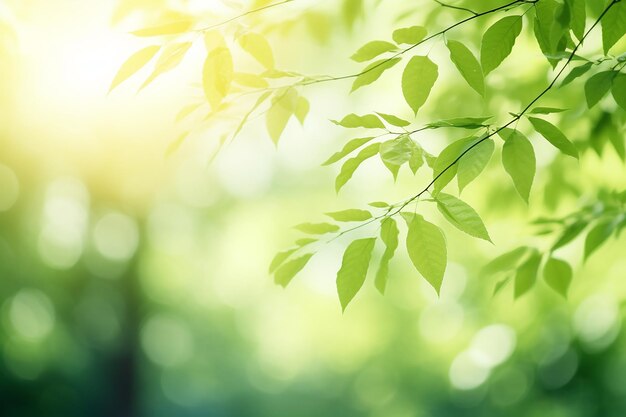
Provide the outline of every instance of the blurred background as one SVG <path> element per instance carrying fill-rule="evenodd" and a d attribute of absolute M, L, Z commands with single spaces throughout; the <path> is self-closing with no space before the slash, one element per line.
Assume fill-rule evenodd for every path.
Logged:
<path fill-rule="evenodd" d="M 387 296 L 380 296 L 370 281 L 342 316 L 334 281 L 346 240 L 320 246 L 318 254 L 286 290 L 274 285 L 267 271 L 271 258 L 297 236 L 291 225 L 323 218 L 320 213 L 365 205 L 374 200 L 398 201 L 429 181 L 427 173 L 402 172 L 396 184 L 379 161 L 368 161 L 340 195 L 334 194 L 333 179 L 338 169 L 319 166 L 350 137 L 327 120 L 374 110 L 411 117 L 401 97 L 398 68 L 388 72 L 375 86 L 348 96 L 349 83 L 327 83 L 304 90 L 313 107 L 304 128 L 291 122 L 277 149 L 268 139 L 261 119 L 255 119 L 211 162 L 218 137 L 232 129 L 232 120 L 219 120 L 194 131 L 171 157 L 165 151 L 184 127 L 174 121 L 178 111 L 198 95 L 201 44 L 180 67 L 137 94 L 138 79 L 107 95 L 110 82 L 125 58 L 150 42 L 127 34 L 173 9 L 206 17 L 207 25 L 250 7 L 250 2 L 139 0 L 0 0 L 0 415 L 10 417 L 43 416 L 383 416 L 387 417 L 508 416 L 626 416 L 626 335 L 622 326 L 625 302 L 626 240 L 612 241 L 582 265 L 580 241 L 559 253 L 578 267 L 567 301 L 539 281 L 534 291 L 514 302 L 510 286 L 493 297 L 495 281 L 478 273 L 487 260 L 520 244 L 548 245 L 528 223 L 537 216 L 569 213 L 595 197 L 597 189 L 626 189 L 625 167 L 612 149 L 585 153 L 579 162 L 558 157 L 550 147 L 537 143 L 540 170 L 530 208 L 521 203 L 497 161 L 463 196 L 483 217 L 496 245 L 476 241 L 447 227 L 450 261 L 440 297 L 419 277 L 402 251 L 392 263 Z M 368 39 L 388 39 L 393 28 L 418 24 L 441 29 L 465 15 L 423 0 L 419 7 L 394 0 L 360 1 L 298 1 L 237 23 L 263 29 L 273 44 L 277 61 L 284 70 L 340 75 L 360 68 L 346 58 Z M 505 119 L 502 109 L 516 111 L 545 85 L 548 66 L 528 33 L 502 68 L 491 76 L 491 94 L 486 102 L 469 90 L 447 61 L 447 53 L 439 40 L 424 49 L 440 64 L 441 77 L 432 104 L 416 122 L 467 114 L 467 108 Z M 602 112 L 614 112 L 614 104 L 605 102 L 597 113 L 586 113 L 580 83 L 545 99 L 545 105 L 566 103 L 572 110 L 560 124 L 583 149 L 590 140 L 585 133 Z M 471 25 L 449 35 L 477 47 L 483 25 Z M 429 133 L 418 140 L 434 154 L 455 137 Z M 434 213 L 426 211 L 426 216 L 444 224 Z M 481 8 L 501 3 L 487 0 Z"/>

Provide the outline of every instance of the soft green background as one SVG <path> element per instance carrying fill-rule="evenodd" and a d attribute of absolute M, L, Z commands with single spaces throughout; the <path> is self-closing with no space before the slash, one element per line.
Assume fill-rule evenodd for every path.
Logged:
<path fill-rule="evenodd" d="M 374 86 L 348 96 L 349 83 L 325 84 L 305 90 L 314 107 L 304 128 L 291 123 L 277 150 L 265 136 L 261 120 L 255 120 L 211 165 L 207 162 L 221 127 L 212 125 L 191 137 L 174 157 L 164 158 L 164 150 L 181 129 L 172 120 L 192 94 L 199 61 L 193 59 L 137 96 L 133 84 L 107 96 L 108 84 L 124 57 L 145 44 L 125 35 L 126 26 L 110 26 L 115 3 L 92 0 L 8 0 L 0 3 L 0 21 L 12 25 L 15 39 L 3 28 L 0 59 L 0 414 L 8 416 L 416 416 L 626 416 L 626 338 L 622 330 L 626 239 L 610 242 L 582 266 L 579 243 L 560 254 L 577 266 L 569 300 L 563 300 L 540 281 L 533 292 L 513 302 L 510 286 L 493 298 L 494 278 L 480 276 L 480 267 L 494 256 L 522 243 L 550 244 L 535 237 L 529 222 L 539 214 L 572 212 L 600 189 L 624 189 L 626 172 L 611 149 L 601 158 L 588 151 L 579 162 L 558 156 L 548 145 L 537 146 L 540 169 L 529 208 L 523 204 L 497 161 L 463 196 L 481 213 L 496 245 L 480 242 L 446 227 L 451 257 L 440 297 L 419 277 L 402 250 L 392 263 L 387 296 L 378 295 L 371 279 L 342 316 L 333 281 L 346 240 L 320 246 L 319 253 L 286 290 L 274 285 L 266 271 L 272 256 L 298 236 L 290 227 L 299 222 L 321 220 L 323 212 L 362 206 L 371 200 L 399 201 L 429 181 L 425 170 L 414 177 L 404 170 L 396 184 L 379 161 L 369 161 L 338 197 L 333 190 L 334 168 L 319 168 L 320 163 L 343 144 L 347 134 L 326 120 L 352 112 L 382 111 L 411 117 L 401 97 L 398 71 L 392 70 Z M 463 14 L 437 9 L 429 2 L 395 22 L 409 7 L 402 1 L 384 1 L 348 30 L 336 3 L 326 0 L 274 11 L 269 21 L 294 20 L 292 32 L 270 31 L 278 61 L 284 68 L 339 75 L 359 69 L 345 58 L 368 39 L 387 38 L 393 28 L 418 23 L 439 29 Z M 431 44 L 430 57 L 440 63 L 441 77 L 430 105 L 418 116 L 420 121 L 484 112 L 504 121 L 507 110 L 516 111 L 545 85 L 547 64 L 527 34 L 512 55 L 491 77 L 489 99 L 484 103 L 455 72 L 440 41 Z M 544 101 L 572 108 L 561 124 L 572 140 L 584 142 L 587 122 L 580 83 Z M 310 31 L 298 16 L 303 10 L 328 13 L 329 32 Z M 441 149 L 449 138 L 439 132 L 417 138 L 432 153 Z M 475 48 L 481 24 L 450 34 Z M 426 209 L 425 216 L 443 225 L 436 212 Z M 370 236 L 376 228 L 356 233 Z"/>

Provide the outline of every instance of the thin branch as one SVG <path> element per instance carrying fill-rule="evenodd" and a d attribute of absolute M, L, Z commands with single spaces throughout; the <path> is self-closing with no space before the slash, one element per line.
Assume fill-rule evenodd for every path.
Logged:
<path fill-rule="evenodd" d="M 433 0 L 437 3 L 443 7 L 457 10 L 464 11 L 468 12 L 474 15 L 477 15 L 478 13 L 468 8 L 457 6 L 452 5 L 441 2 L 443 1 L 437 0 Z"/>
<path fill-rule="evenodd" d="M 593 24 L 587 31 L 574 48 L 563 66 L 553 78 L 549 85 L 537 95 L 534 99 L 530 101 L 524 109 L 507 123 L 479 140 L 465 150 L 453 161 L 447 166 L 437 175 L 433 179 L 425 188 L 399 206 L 399 208 L 389 215 L 390 217 L 397 214 L 409 204 L 421 197 L 424 193 L 428 192 L 438 179 L 459 162 L 467 153 L 480 144 L 515 123 L 519 121 L 530 108 L 554 87 L 555 84 L 574 58 L 575 54 L 587 37 L 600 22 L 612 7 L 621 0 L 612 0 Z"/>
<path fill-rule="evenodd" d="M 428 36 L 420 41 L 394 54 L 388 58 L 380 61 L 381 62 L 358 73 L 335 77 L 330 76 L 330 77 L 304 82 L 299 85 L 305 86 L 331 81 L 335 81 L 359 77 L 360 76 L 368 73 L 382 66 L 412 50 L 430 40 L 434 38 L 445 34 L 449 31 L 468 22 L 483 16 L 507 9 L 519 4 L 533 4 L 540 0 L 514 0 L 504 5 L 482 12 L 476 14 L 466 18 L 432 35 Z"/>
<path fill-rule="evenodd" d="M 224 21 L 196 30 L 196 32 L 204 32 L 227 24 L 247 16 L 272 8 L 289 3 L 296 1 L 294 0 L 285 0 L 280 2 L 271 4 L 248 11 L 240 14 Z"/>

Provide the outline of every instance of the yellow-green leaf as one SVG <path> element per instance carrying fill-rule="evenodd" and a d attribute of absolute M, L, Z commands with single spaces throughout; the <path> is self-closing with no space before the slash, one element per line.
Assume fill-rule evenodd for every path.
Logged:
<path fill-rule="evenodd" d="M 413 27 L 402 28 L 398 29 L 393 32 L 392 37 L 395 42 L 399 44 L 416 44 L 423 40 L 427 34 L 427 30 L 423 27 L 419 26 L 411 26 Z"/>
<path fill-rule="evenodd" d="M 517 130 L 503 129 L 499 134 L 505 141 L 502 153 L 502 162 L 505 169 L 512 179 L 517 190 L 521 197 L 528 203 L 530 193 L 536 170 L 536 160 L 533 147 L 529 140 Z"/>
<path fill-rule="evenodd" d="M 406 241 L 407 251 L 412 262 L 420 274 L 431 284 L 439 295 L 447 263 L 447 248 L 444 234 L 437 226 L 427 221 L 421 215 L 414 215 L 409 227 Z"/>
<path fill-rule="evenodd" d="M 443 193 L 439 193 L 436 198 L 437 206 L 439 210 L 451 224 L 460 230 L 472 236 L 492 242 L 485 226 L 479 215 L 471 206 L 459 199 L 451 195 Z"/>
<path fill-rule="evenodd" d="M 330 217 L 336 221 L 343 222 L 364 221 L 368 220 L 372 218 L 372 214 L 367 210 L 355 209 L 346 210 L 335 212 L 326 213 L 326 215 Z"/>
<path fill-rule="evenodd" d="M 545 264 L 543 272 L 544 279 L 551 288 L 564 297 L 566 297 L 572 278 L 573 273 L 571 267 L 567 262 L 554 258 L 550 258 Z"/>
<path fill-rule="evenodd" d="M 217 109 L 230 90 L 231 84 L 234 77 L 234 73 L 232 57 L 229 48 L 221 47 L 215 49 L 208 54 L 203 67 L 203 88 L 207 99 L 213 110 Z"/>
<path fill-rule="evenodd" d="M 413 56 L 405 68 L 402 77 L 402 89 L 404 97 L 406 101 L 416 114 L 420 108 L 426 101 L 438 77 L 438 66 L 425 56 Z"/>
<path fill-rule="evenodd" d="M 386 247 L 381 259 L 376 275 L 375 281 L 375 285 L 381 294 L 385 293 L 388 277 L 389 262 L 393 257 L 398 246 L 398 237 L 399 231 L 395 220 L 389 217 L 381 221 L 381 230 L 380 235 L 382 240 Z"/>
<path fill-rule="evenodd" d="M 533 117 L 529 117 L 529 119 L 536 131 L 542 135 L 547 141 L 567 155 L 578 158 L 578 151 L 574 144 L 568 140 L 562 132 L 556 126 L 545 120 Z"/>
<path fill-rule="evenodd" d="M 375 243 L 376 238 L 366 238 L 353 241 L 347 248 L 343 256 L 341 268 L 338 272 L 336 281 L 338 293 L 343 312 L 360 290 L 365 280 L 369 266 L 371 256 Z"/>
<path fill-rule="evenodd" d="M 450 53 L 450 58 L 460 73 L 470 86 L 472 88 L 479 94 L 483 96 L 485 91 L 483 71 L 479 62 L 468 48 L 460 42 L 454 40 L 450 40 L 446 43 Z"/>
<path fill-rule="evenodd" d="M 311 254 L 307 254 L 300 257 L 290 261 L 284 264 L 276 270 L 275 275 L 275 283 L 282 286 L 282 287 L 286 287 L 297 273 L 301 271 L 308 262 L 313 255 Z"/>
<path fill-rule="evenodd" d="M 336 225 L 328 223 L 304 223 L 296 226 L 295 225 L 295 229 L 308 234 L 319 235 L 323 234 L 336 232 L 341 229 Z"/>
<path fill-rule="evenodd" d="M 156 63 L 154 71 L 153 71 L 140 88 L 140 91 L 156 79 L 156 78 L 165 73 L 172 70 L 181 63 L 185 55 L 192 45 L 191 41 L 190 42 L 178 43 L 171 44 L 164 48 L 159 58 Z"/>
<path fill-rule="evenodd" d="M 242 48 L 256 59 L 261 64 L 268 69 L 274 69 L 274 58 L 271 46 L 264 36 L 256 33 L 246 33 L 239 37 L 238 40 Z"/>
<path fill-rule="evenodd" d="M 402 60 L 399 58 L 395 58 L 391 59 L 385 59 L 376 61 L 368 65 L 355 79 L 351 89 L 351 93 L 362 87 L 371 84 L 377 80 L 383 73 L 385 71 L 391 68 Z"/>
<path fill-rule="evenodd" d="M 380 55 L 386 52 L 393 51 L 397 49 L 397 45 L 386 41 L 376 40 L 367 43 L 360 48 L 356 53 L 351 56 L 351 59 L 357 62 L 363 62 L 368 61 L 375 58 Z"/>
<path fill-rule="evenodd" d="M 136 73 L 151 61 L 153 57 L 157 54 L 161 47 L 156 45 L 152 45 L 142 49 L 130 56 L 122 65 L 113 80 L 110 87 L 109 92 Z"/>
<path fill-rule="evenodd" d="M 511 53 L 516 40 L 522 29 L 522 16 L 508 16 L 503 18 L 488 28 L 483 36 L 481 46 L 481 63 L 484 74 L 486 75 L 499 66 Z"/>
<path fill-rule="evenodd" d="M 339 174 L 336 179 L 335 184 L 336 191 L 339 192 L 342 187 L 351 179 L 354 173 L 361 163 L 367 159 L 372 157 L 378 153 L 380 148 L 380 143 L 374 143 L 365 148 L 358 153 L 355 157 L 348 160 L 344 163 Z"/>

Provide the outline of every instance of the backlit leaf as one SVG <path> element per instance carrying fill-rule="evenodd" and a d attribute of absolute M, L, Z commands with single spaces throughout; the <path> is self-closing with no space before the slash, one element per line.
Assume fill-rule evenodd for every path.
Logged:
<path fill-rule="evenodd" d="M 335 124 L 347 128 L 383 128 L 385 127 L 381 120 L 375 115 L 371 114 L 361 116 L 354 114 L 349 114 L 340 121 L 331 120 Z"/>
<path fill-rule="evenodd" d="M 394 44 L 386 41 L 376 40 L 367 43 L 358 50 L 355 54 L 351 56 L 351 59 L 357 62 L 363 62 L 368 61 L 375 58 L 380 55 L 386 52 L 397 50 L 397 46 Z"/>
<path fill-rule="evenodd" d="M 543 272 L 544 279 L 549 286 L 558 293 L 565 297 L 567 296 L 567 292 L 571 283 L 573 274 L 571 266 L 567 262 L 554 258 L 550 258 L 545 264 Z"/>
<path fill-rule="evenodd" d="M 333 224 L 327 223 L 304 223 L 299 225 L 295 226 L 295 229 L 308 234 L 319 235 L 323 234 L 336 232 L 340 230 L 339 226 Z"/>
<path fill-rule="evenodd" d="M 205 61 L 203 68 L 203 88 L 206 97 L 213 110 L 217 109 L 230 90 L 232 81 L 234 76 L 233 63 L 231 54 L 228 48 L 220 47 L 210 52 Z"/>
<path fill-rule="evenodd" d="M 372 157 L 379 153 L 380 143 L 374 143 L 365 148 L 359 152 L 357 156 L 346 161 L 342 167 L 340 172 L 336 179 L 335 184 L 336 191 L 339 192 L 342 187 L 351 179 L 354 173 L 361 163 L 367 159 Z"/>
<path fill-rule="evenodd" d="M 471 87 L 480 95 L 484 95 L 485 89 L 483 72 L 480 64 L 470 50 L 463 43 L 453 40 L 448 40 L 447 44 L 450 54 L 450 58 L 463 77 Z"/>
<path fill-rule="evenodd" d="M 481 62 L 483 71 L 485 75 L 497 68 L 512 51 L 514 44 L 522 29 L 522 16 L 508 16 L 503 18 L 494 24 L 487 30 L 483 36 L 481 46 Z"/>
<path fill-rule="evenodd" d="M 565 136 L 556 126 L 545 120 L 533 117 L 529 117 L 529 119 L 536 131 L 542 135 L 546 140 L 567 155 L 578 158 L 578 150 Z"/>
<path fill-rule="evenodd" d="M 395 220 L 391 218 L 385 218 L 381 223 L 381 230 L 380 235 L 382 240 L 385 245 L 385 250 L 382 256 L 377 273 L 376 274 L 375 285 L 381 294 L 385 293 L 387 283 L 389 263 L 393 257 L 398 246 L 398 237 L 399 231 Z"/>
<path fill-rule="evenodd" d="M 345 210 L 336 212 L 326 213 L 326 215 L 330 217 L 336 221 L 344 222 L 363 221 L 368 220 L 372 218 L 372 215 L 368 210 L 354 209 Z"/>
<path fill-rule="evenodd" d="M 265 37 L 256 33 L 250 32 L 242 35 L 237 39 L 242 48 L 256 59 L 261 64 L 267 69 L 269 70 L 274 68 L 274 59 L 272 49 Z"/>
<path fill-rule="evenodd" d="M 374 137 L 367 137 L 365 138 L 358 138 L 350 140 L 343 148 L 342 150 L 334 154 L 327 160 L 322 164 L 324 166 L 329 165 L 338 161 L 353 151 L 364 145 L 374 139 Z"/>
<path fill-rule="evenodd" d="M 275 283 L 282 286 L 282 287 L 286 287 L 297 273 L 301 271 L 308 262 L 313 255 L 311 254 L 307 254 L 300 257 L 285 263 L 276 270 L 275 275 Z"/>
<path fill-rule="evenodd" d="M 518 268 L 515 275 L 514 296 L 516 299 L 528 292 L 534 285 L 537 279 L 538 271 L 541 260 L 541 257 L 539 253 L 535 252 Z"/>
<path fill-rule="evenodd" d="M 394 58 L 392 59 L 385 59 L 376 61 L 368 65 L 355 79 L 351 89 L 351 93 L 362 87 L 371 84 L 377 80 L 385 71 L 391 68 L 401 61 L 401 58 Z"/>
<path fill-rule="evenodd" d="M 423 40 L 427 34 L 427 30 L 423 27 L 419 26 L 411 26 L 413 27 L 402 28 L 398 29 L 393 32 L 392 37 L 395 42 L 399 44 L 416 44 Z"/>
<path fill-rule="evenodd" d="M 153 46 L 149 46 L 140 50 L 129 57 L 122 65 L 113 80 L 110 87 L 109 92 L 143 68 L 157 54 L 161 47 L 155 45 Z"/>
<path fill-rule="evenodd" d="M 517 130 L 505 129 L 500 132 L 500 135 L 505 141 L 502 153 L 502 162 L 505 169 L 512 179 L 517 190 L 521 197 L 528 203 L 530 192 L 534 178 L 536 169 L 536 160 L 533 147 L 529 140 Z"/>
<path fill-rule="evenodd" d="M 481 218 L 471 206 L 459 199 L 451 195 L 443 193 L 439 193 L 436 198 L 437 206 L 439 210 L 451 224 L 460 230 L 472 236 L 492 242 Z"/>
<path fill-rule="evenodd" d="M 427 221 L 421 215 L 415 215 L 409 226 L 406 242 L 407 251 L 412 262 L 420 274 L 431 284 L 438 294 L 439 294 L 447 263 L 447 248 L 444 234 L 437 226 Z"/>
<path fill-rule="evenodd" d="M 405 68 L 402 77 L 402 89 L 404 97 L 406 101 L 416 114 L 426 101 L 438 77 L 438 66 L 425 56 L 413 56 Z"/>
<path fill-rule="evenodd" d="M 495 147 L 494 143 L 492 139 L 487 139 L 467 152 L 467 154 L 458 162 L 457 173 L 459 192 L 462 192 L 464 188 L 480 175 L 487 165 L 494 151 Z"/>
<path fill-rule="evenodd" d="M 366 277 L 372 253 L 376 239 L 374 238 L 366 238 L 353 241 L 347 248 L 343 256 L 341 268 L 338 272 L 336 281 L 338 293 L 343 312 L 346 308 L 362 287 Z"/>

